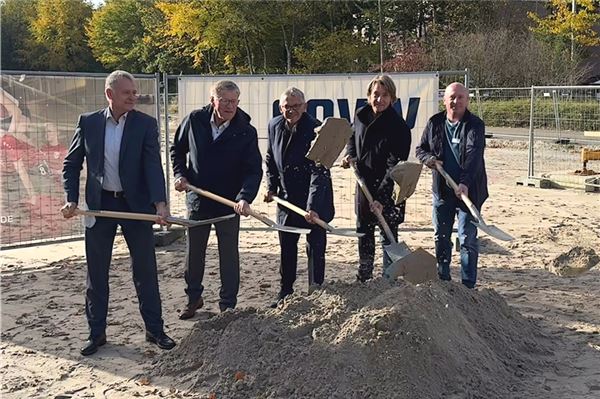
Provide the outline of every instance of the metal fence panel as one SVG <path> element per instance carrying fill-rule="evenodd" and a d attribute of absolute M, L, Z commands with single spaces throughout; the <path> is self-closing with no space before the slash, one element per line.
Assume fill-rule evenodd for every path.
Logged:
<path fill-rule="evenodd" d="M 84 232 L 78 219 L 64 220 L 58 210 L 65 203 L 61 180 L 62 162 L 67 151 L 79 114 L 107 107 L 104 92 L 105 74 L 74 74 L 40 73 L 4 71 L 1 77 L 0 129 L 2 134 L 2 146 L 0 150 L 0 186 L 2 190 L 0 201 L 1 234 L 0 247 L 6 247 L 46 241 L 80 235 Z M 155 96 L 155 77 L 146 75 L 137 77 L 142 103 L 137 108 L 156 117 Z"/>
<path fill-rule="evenodd" d="M 600 165 L 595 161 L 590 162 L 587 174 L 580 174 L 583 168 L 582 151 L 600 151 L 600 86 L 546 86 L 526 88 L 475 88 L 470 90 L 471 109 L 483 119 L 486 125 L 486 130 L 493 138 L 530 140 L 529 178 L 544 179 L 550 180 L 556 186 L 579 188 L 583 189 L 599 177 Z"/>

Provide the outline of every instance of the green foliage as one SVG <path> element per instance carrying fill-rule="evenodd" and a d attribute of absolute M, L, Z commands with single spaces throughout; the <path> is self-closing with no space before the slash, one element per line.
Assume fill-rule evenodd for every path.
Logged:
<path fill-rule="evenodd" d="M 489 100 L 481 102 L 481 106 L 477 107 L 473 100 L 469 108 L 484 120 L 486 126 L 503 127 L 516 127 L 525 128 L 529 126 L 530 99 L 497 100 Z M 600 129 L 600 112 L 596 101 L 568 101 L 559 103 L 560 114 L 571 116 L 561 120 L 561 129 L 582 131 Z M 535 100 L 534 127 L 544 129 L 552 129 L 556 128 L 555 121 L 554 106 L 551 98 Z"/>
<path fill-rule="evenodd" d="M 36 4 L 36 15 L 30 22 L 32 38 L 28 49 L 36 56 L 28 61 L 32 68 L 62 71 L 81 71 L 98 69 L 90 50 L 82 27 L 92 16 L 92 6 L 84 0 L 38 0 Z"/>
<path fill-rule="evenodd" d="M 89 44 L 96 59 L 100 61 L 107 69 L 144 70 L 148 60 L 146 56 L 148 52 L 144 39 L 145 29 L 143 17 L 145 12 L 153 8 L 152 1 L 146 0 L 110 0 L 95 12 L 86 28 L 86 32 L 89 39 Z"/>
<path fill-rule="evenodd" d="M 544 4 L 511 1 L 391 0 L 288 1 L 278 0 L 107 0 L 98 10 L 92 10 L 90 0 L 0 0 L 2 16 L 2 68 L 96 71 L 100 66 L 96 60 L 108 69 L 121 68 L 135 72 L 204 73 L 218 74 L 370 72 L 379 70 L 379 21 L 383 24 L 384 71 L 448 70 L 470 68 L 475 85 L 484 86 L 577 83 L 586 72 L 562 40 L 538 40 L 527 28 L 527 11 L 538 11 Z M 597 0 L 577 0 L 580 8 L 576 16 L 562 11 L 553 13 L 547 23 L 538 18 L 538 29 L 563 19 L 556 37 L 567 37 L 572 33 L 580 43 L 588 43 L 580 36 L 598 21 Z M 563 11 L 566 1 L 553 0 L 554 7 Z"/>
<path fill-rule="evenodd" d="M 27 43 L 31 41 L 31 34 L 28 27 L 30 21 L 34 18 L 36 11 L 36 0 L 4 0 L 0 2 L 0 13 L 2 20 L 0 25 L 1 33 L 1 69 L 6 70 L 15 69 L 13 70 L 29 69 L 29 64 L 31 60 L 29 52 L 26 49 Z"/>
<path fill-rule="evenodd" d="M 296 48 L 294 54 L 299 64 L 299 71 L 306 73 L 324 73 L 341 72 L 346 73 L 359 72 L 363 72 L 378 61 L 378 48 L 376 45 L 367 43 L 361 38 L 349 31 L 344 30 L 331 33 L 323 32 L 316 32 L 312 38 L 308 40 L 305 45 Z"/>
<path fill-rule="evenodd" d="M 600 19 L 600 14 L 597 10 L 598 6 L 598 1 L 592 0 L 575 0 L 576 6 L 575 12 L 572 11 L 570 1 L 560 0 L 550 0 L 551 12 L 549 16 L 542 18 L 536 14 L 531 12 L 527 15 L 538 25 L 531 30 L 545 37 L 558 38 L 567 41 L 574 40 L 574 42 L 582 46 L 595 46 L 600 45 L 600 39 L 597 32 L 594 30 L 594 26 Z"/>

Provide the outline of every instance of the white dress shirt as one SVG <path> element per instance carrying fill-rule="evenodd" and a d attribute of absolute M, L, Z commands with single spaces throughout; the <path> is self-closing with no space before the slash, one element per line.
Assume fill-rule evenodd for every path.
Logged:
<path fill-rule="evenodd" d="M 103 190 L 120 192 L 123 191 L 119 173 L 119 162 L 120 150 L 124 127 L 127 116 L 127 113 L 123 114 L 118 121 L 115 120 L 109 108 L 106 108 L 106 121 L 104 147 L 104 175 L 102 185 Z"/>

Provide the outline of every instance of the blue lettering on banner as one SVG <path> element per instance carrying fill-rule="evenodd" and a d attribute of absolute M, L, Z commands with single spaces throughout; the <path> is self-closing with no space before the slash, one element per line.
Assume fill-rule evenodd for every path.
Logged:
<path fill-rule="evenodd" d="M 310 99 L 307 104 L 307 111 L 311 116 L 316 117 L 318 109 L 322 110 L 323 119 L 334 116 L 334 102 L 329 99 Z M 409 97 L 408 107 L 405 119 L 407 124 L 410 129 L 414 128 L 420 103 L 420 97 Z M 340 117 L 345 119 L 352 123 L 351 117 L 355 114 L 350 115 L 349 99 L 337 99 L 337 103 Z M 399 98 L 393 105 L 393 108 L 397 111 L 399 115 L 403 116 L 402 102 Z M 279 100 L 275 100 L 272 105 L 273 113 L 273 117 L 277 116 L 281 114 L 279 107 Z M 354 111 L 368 103 L 366 98 L 360 98 L 356 100 Z"/>

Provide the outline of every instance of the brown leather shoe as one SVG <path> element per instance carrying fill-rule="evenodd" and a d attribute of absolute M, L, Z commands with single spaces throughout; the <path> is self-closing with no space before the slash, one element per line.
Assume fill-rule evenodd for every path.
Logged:
<path fill-rule="evenodd" d="M 199 299 L 194 302 L 188 302 L 184 311 L 180 314 L 179 319 L 185 320 L 194 317 L 196 310 L 202 308 L 204 302 L 202 297 L 199 298 Z"/>

